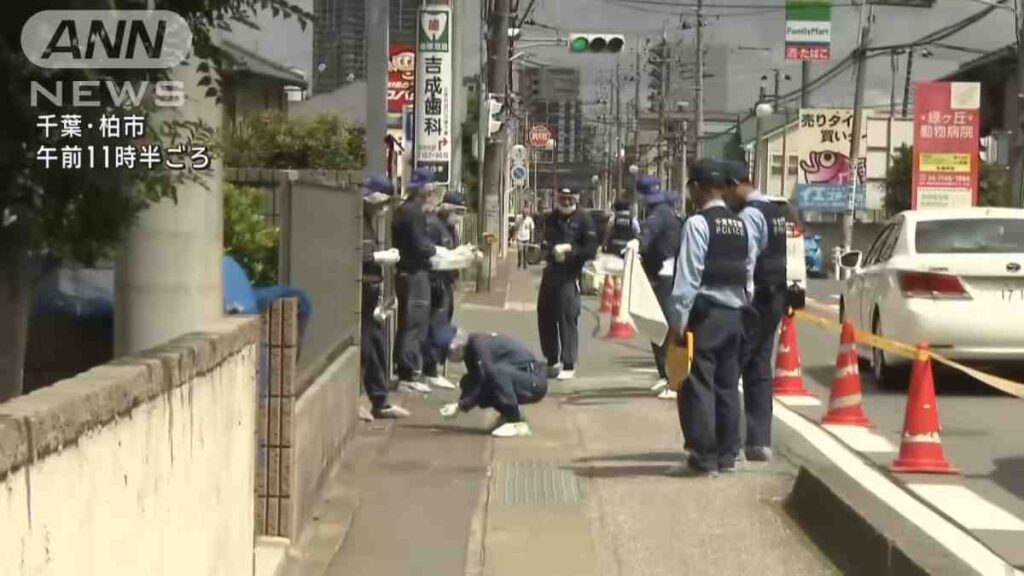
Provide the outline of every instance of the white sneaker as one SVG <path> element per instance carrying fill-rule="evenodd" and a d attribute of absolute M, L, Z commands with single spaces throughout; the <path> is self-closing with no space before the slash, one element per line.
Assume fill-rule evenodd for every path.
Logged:
<path fill-rule="evenodd" d="M 361 421 L 370 422 L 374 422 L 374 417 L 369 409 L 364 406 L 359 406 L 358 412 L 358 416 Z"/>
<path fill-rule="evenodd" d="M 494 430 L 491 434 L 495 437 L 507 438 L 514 437 L 527 436 L 531 435 L 531 431 L 527 423 L 523 422 L 518 422 L 514 423 L 506 423 Z"/>
<path fill-rule="evenodd" d="M 562 363 L 558 363 L 554 365 L 549 365 L 547 369 L 547 374 L 548 378 L 553 378 L 557 377 L 562 370 Z"/>
<path fill-rule="evenodd" d="M 665 378 L 661 378 L 652 385 L 650 389 L 652 392 L 659 393 L 664 390 L 668 388 L 668 380 Z"/>
<path fill-rule="evenodd" d="M 425 377 L 424 379 L 425 383 L 432 387 L 452 390 L 456 388 L 456 385 L 442 376 L 437 376 L 435 377 Z"/>
<path fill-rule="evenodd" d="M 575 370 L 562 370 L 556 377 L 557 380 L 562 381 L 566 381 L 571 380 L 575 378 Z"/>
<path fill-rule="evenodd" d="M 676 400 L 678 395 L 677 392 L 667 388 L 658 394 L 657 398 L 665 400 Z"/>
<path fill-rule="evenodd" d="M 395 405 L 390 405 L 374 412 L 374 417 L 381 419 L 396 419 L 405 418 L 410 416 L 410 412 L 402 407 Z"/>
<path fill-rule="evenodd" d="M 415 381 L 406 381 L 399 381 L 398 388 L 399 391 L 409 393 L 421 393 L 426 394 L 431 392 L 431 388 L 427 385 L 423 383 Z"/>

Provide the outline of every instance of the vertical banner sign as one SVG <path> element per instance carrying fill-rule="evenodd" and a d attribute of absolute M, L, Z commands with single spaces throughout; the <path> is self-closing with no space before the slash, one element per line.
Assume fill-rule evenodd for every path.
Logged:
<path fill-rule="evenodd" d="M 786 0 L 786 17 L 785 58 L 789 60 L 814 61 L 829 61 L 831 54 L 831 7 L 830 0 Z"/>
<path fill-rule="evenodd" d="M 914 161 L 911 209 L 950 208 L 968 207 L 977 205 L 979 170 L 980 104 L 980 83 L 916 82 L 914 114 Z"/>
<path fill-rule="evenodd" d="M 449 6 L 427 5 L 420 9 L 416 57 L 417 67 L 415 78 L 416 90 L 415 102 L 416 113 L 415 162 L 417 167 L 428 168 L 433 172 L 437 183 L 447 185 L 450 181 L 450 169 L 452 153 L 452 39 L 452 20 Z"/>
<path fill-rule="evenodd" d="M 853 122 L 854 114 L 852 109 L 801 109 L 795 147 L 799 157 L 799 165 L 797 191 L 797 205 L 802 210 L 820 212 L 841 213 L 849 210 L 849 191 L 853 176 L 848 154 L 853 136 Z M 856 171 L 858 183 L 855 196 L 855 209 L 864 210 L 866 205 L 866 189 L 864 185 L 866 158 L 861 158 Z M 867 122 L 862 122 L 864 132 L 862 138 L 866 135 Z"/>
<path fill-rule="evenodd" d="M 401 114 L 405 106 L 413 104 L 415 91 L 415 75 L 416 63 L 414 46 L 407 44 L 391 44 L 389 50 L 388 79 L 388 90 L 387 94 L 388 114 Z"/>

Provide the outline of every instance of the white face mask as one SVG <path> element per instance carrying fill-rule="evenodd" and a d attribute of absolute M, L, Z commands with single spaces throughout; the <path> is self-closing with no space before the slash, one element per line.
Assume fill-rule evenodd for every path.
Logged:
<path fill-rule="evenodd" d="M 375 206 L 386 203 L 390 198 L 388 195 L 380 192 L 373 192 L 363 198 L 365 202 Z"/>
<path fill-rule="evenodd" d="M 567 215 L 573 214 L 577 210 L 577 205 L 573 204 L 569 206 L 565 206 L 560 204 L 556 207 L 560 213 Z"/>

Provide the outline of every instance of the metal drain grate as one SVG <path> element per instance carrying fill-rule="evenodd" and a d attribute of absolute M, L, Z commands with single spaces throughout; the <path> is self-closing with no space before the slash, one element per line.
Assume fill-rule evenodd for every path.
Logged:
<path fill-rule="evenodd" d="M 494 502 L 512 505 L 570 505 L 580 503 L 583 497 L 583 486 L 574 473 L 560 468 L 555 464 L 523 462 L 499 462 L 494 465 L 492 483 L 492 497 Z"/>

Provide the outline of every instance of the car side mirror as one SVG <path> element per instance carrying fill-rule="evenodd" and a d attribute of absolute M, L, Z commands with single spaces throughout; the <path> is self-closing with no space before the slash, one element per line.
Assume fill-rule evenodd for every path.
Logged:
<path fill-rule="evenodd" d="M 843 269 L 850 270 L 855 270 L 859 269 L 862 261 L 863 255 L 861 251 L 853 250 L 841 254 L 840 259 L 840 265 Z"/>

